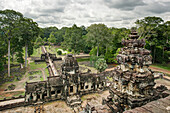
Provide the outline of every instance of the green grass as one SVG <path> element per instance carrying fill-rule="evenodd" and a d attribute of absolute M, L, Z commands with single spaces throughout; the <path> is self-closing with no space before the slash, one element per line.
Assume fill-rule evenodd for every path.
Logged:
<path fill-rule="evenodd" d="M 110 77 L 107 77 L 108 80 L 112 82 L 114 80 Z"/>
<path fill-rule="evenodd" d="M 45 46 L 47 51 L 51 53 L 52 54 L 57 54 L 56 50 L 54 46 L 48 47 L 50 46 Z"/>
<path fill-rule="evenodd" d="M 34 70 L 40 68 L 46 68 L 46 63 L 44 62 L 36 64 L 33 62 L 32 61 L 29 65 L 31 70 Z"/>
<path fill-rule="evenodd" d="M 170 64 L 154 64 L 150 66 L 155 67 L 157 67 L 162 69 L 169 70 L 170 72 Z"/>
<path fill-rule="evenodd" d="M 61 48 L 55 48 L 57 53 L 58 49 L 63 49 Z"/>
<path fill-rule="evenodd" d="M 40 57 L 42 53 L 41 47 L 40 47 L 36 49 L 34 47 L 33 52 L 34 53 L 30 56 L 36 57 Z"/>
<path fill-rule="evenodd" d="M 77 61 L 80 62 L 86 61 L 90 61 L 90 58 L 77 58 Z"/>
<path fill-rule="evenodd" d="M 47 68 L 45 68 L 45 72 L 46 76 L 49 76 L 49 72 Z"/>
<path fill-rule="evenodd" d="M 81 100 L 84 101 L 87 99 L 83 96 L 82 98 L 81 96 Z"/>
<path fill-rule="evenodd" d="M 40 80 L 43 81 L 44 81 L 43 77 L 41 75 Z"/>
<path fill-rule="evenodd" d="M 12 96 L 17 97 L 21 95 L 24 95 L 26 93 L 23 91 L 19 91 L 15 92 L 10 92 L 4 93 L 1 95 L 0 96 L 0 100 L 2 100 L 4 98 L 8 99 L 12 97 Z"/>

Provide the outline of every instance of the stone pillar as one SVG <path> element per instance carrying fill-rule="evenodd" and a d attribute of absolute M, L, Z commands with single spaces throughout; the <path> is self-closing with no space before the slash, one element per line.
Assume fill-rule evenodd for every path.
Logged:
<path fill-rule="evenodd" d="M 25 102 L 28 102 L 30 97 L 30 94 L 26 94 L 25 98 Z"/>
<path fill-rule="evenodd" d="M 77 86 L 75 84 L 73 87 L 73 92 L 74 94 L 77 93 Z"/>
<path fill-rule="evenodd" d="M 42 98 L 43 94 L 41 92 L 40 95 L 40 100 L 44 99 Z"/>
<path fill-rule="evenodd" d="M 48 87 L 47 92 L 47 96 L 49 99 L 50 95 L 50 91 Z"/>
<path fill-rule="evenodd" d="M 37 96 L 34 92 L 32 95 L 33 95 L 33 101 L 36 101 L 37 100 Z"/>

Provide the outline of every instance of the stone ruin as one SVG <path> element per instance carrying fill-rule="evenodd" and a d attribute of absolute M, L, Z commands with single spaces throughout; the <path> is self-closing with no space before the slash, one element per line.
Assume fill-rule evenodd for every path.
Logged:
<path fill-rule="evenodd" d="M 145 39 L 138 39 L 139 36 L 138 36 L 136 31 L 132 31 L 130 36 L 129 34 L 130 39 L 125 40 L 121 41 L 124 46 L 121 50 L 117 56 L 117 60 L 119 64 L 116 68 L 112 73 L 111 76 L 113 79 L 113 83 L 109 90 L 110 95 L 105 99 L 107 100 L 103 99 L 103 103 L 109 105 L 113 112 L 122 112 L 126 110 L 141 106 L 151 101 L 167 96 L 167 95 L 163 93 L 167 88 L 163 86 L 155 88 L 154 89 L 154 85 L 155 85 L 153 72 L 148 68 L 152 63 L 152 58 L 149 50 L 144 49 L 145 43 Z"/>
<path fill-rule="evenodd" d="M 68 54 L 65 58 L 63 63 L 61 67 L 61 71 L 58 76 L 53 76 L 47 77 L 47 81 L 43 81 L 26 83 L 25 90 L 25 103 L 30 104 L 31 104 L 42 101 L 42 102 L 46 102 L 56 100 L 61 100 L 59 99 L 65 100 L 68 105 L 73 108 L 81 105 L 81 101 L 82 103 L 80 96 L 91 93 L 97 92 L 103 90 L 104 90 L 107 88 L 106 79 L 107 74 L 105 73 L 95 74 L 87 72 L 83 73 L 82 74 L 79 70 L 79 66 L 76 59 L 70 54 Z"/>
<path fill-rule="evenodd" d="M 151 63 L 152 65 L 152 58 L 149 50 L 144 49 L 145 43 L 145 39 L 138 39 L 137 31 L 132 31 L 131 35 L 129 35 L 130 39 L 124 40 L 123 39 L 122 43 L 125 47 L 122 48 L 117 57 L 117 60 L 119 64 L 115 69 L 109 72 L 105 72 L 97 74 L 86 72 L 82 74 L 79 70 L 79 66 L 76 59 L 70 53 L 66 56 L 63 63 L 61 67 L 61 71 L 58 76 L 51 76 L 47 78 L 47 81 L 34 82 L 30 83 L 26 83 L 25 92 L 25 102 L 31 104 L 40 101 L 46 102 L 60 99 L 65 100 L 68 105 L 73 108 L 81 105 L 81 100 L 80 96 L 91 93 L 97 92 L 101 90 L 104 90 L 108 88 L 108 83 L 110 84 L 109 91 L 110 95 L 105 99 L 103 99 L 103 106 L 97 107 L 99 108 L 95 108 L 89 103 L 87 103 L 86 107 L 83 112 L 87 113 L 92 112 L 96 112 L 100 111 L 105 112 L 122 112 L 126 110 L 141 106 L 151 101 L 164 97 L 168 96 L 164 91 L 168 89 L 164 86 L 162 86 L 154 88 L 155 85 L 153 72 L 148 68 Z M 112 83 L 108 82 L 107 77 L 108 76 L 112 77 Z"/>

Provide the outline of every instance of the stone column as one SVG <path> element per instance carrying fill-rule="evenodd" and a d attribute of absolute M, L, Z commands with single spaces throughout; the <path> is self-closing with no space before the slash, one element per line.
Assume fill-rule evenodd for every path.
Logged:
<path fill-rule="evenodd" d="M 40 100 L 44 99 L 42 98 L 43 94 L 41 92 L 40 95 Z"/>
<path fill-rule="evenodd" d="M 34 92 L 32 95 L 33 95 L 33 101 L 36 101 L 37 100 L 37 96 Z"/>

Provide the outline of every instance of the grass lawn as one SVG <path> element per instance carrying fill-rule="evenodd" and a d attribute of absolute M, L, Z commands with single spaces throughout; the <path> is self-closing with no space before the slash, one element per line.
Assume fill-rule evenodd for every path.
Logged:
<path fill-rule="evenodd" d="M 35 49 L 34 47 L 33 54 L 30 56 L 37 57 L 41 57 L 42 51 L 40 46 L 39 48 Z"/>
<path fill-rule="evenodd" d="M 13 97 L 17 97 L 21 95 L 24 95 L 26 93 L 22 91 L 15 91 L 17 92 L 12 92 L 4 93 L 0 95 L 0 100 L 2 100 L 4 98 L 8 99 L 12 97 L 13 95 Z"/>
<path fill-rule="evenodd" d="M 29 65 L 31 70 L 34 70 L 40 68 L 46 68 L 47 66 L 45 62 L 43 62 L 36 64 L 35 62 L 31 62 Z"/>
<path fill-rule="evenodd" d="M 154 64 L 150 66 L 155 67 L 161 68 L 167 70 L 169 70 L 170 72 L 170 64 Z"/>
<path fill-rule="evenodd" d="M 50 46 L 45 46 L 45 47 L 47 51 L 48 52 L 52 54 L 57 54 L 56 50 L 54 46 L 48 47 Z"/>
<path fill-rule="evenodd" d="M 77 58 L 77 61 L 80 62 L 86 61 L 90 61 L 90 58 Z"/>
<path fill-rule="evenodd" d="M 46 67 L 45 72 L 46 76 L 49 76 L 49 72 L 47 68 Z"/>

